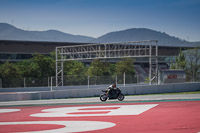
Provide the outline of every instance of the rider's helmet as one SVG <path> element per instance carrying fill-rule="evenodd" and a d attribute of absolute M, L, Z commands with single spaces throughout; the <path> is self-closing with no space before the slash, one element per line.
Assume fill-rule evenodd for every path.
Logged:
<path fill-rule="evenodd" d="M 115 83 L 111 85 L 113 86 L 111 87 L 116 88 L 116 84 Z"/>

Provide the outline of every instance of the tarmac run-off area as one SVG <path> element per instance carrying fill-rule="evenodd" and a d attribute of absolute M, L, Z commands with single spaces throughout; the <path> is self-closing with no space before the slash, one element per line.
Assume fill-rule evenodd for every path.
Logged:
<path fill-rule="evenodd" d="M 79 103 L 60 103 L 54 104 L 48 103 L 44 104 L 19 104 L 6 106 L 0 103 L 0 133 L 24 132 L 29 133 L 72 133 L 77 132 L 86 133 L 84 132 L 93 133 L 134 133 L 132 132 L 139 133 L 200 133 L 200 99 L 185 98 L 179 99 L 164 99 L 157 100 L 153 99 L 150 101 L 146 100 L 136 101 L 132 100 L 128 97 L 126 98 L 130 100 L 121 102 L 115 101 L 109 102 L 84 102 L 84 100 Z"/>

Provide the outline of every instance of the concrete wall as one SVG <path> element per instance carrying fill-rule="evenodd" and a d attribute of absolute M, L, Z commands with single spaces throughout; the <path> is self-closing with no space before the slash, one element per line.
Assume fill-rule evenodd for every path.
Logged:
<path fill-rule="evenodd" d="M 30 92 L 12 93 L 0 93 L 0 101 L 11 101 L 16 100 L 14 101 L 21 100 L 28 100 L 47 99 L 52 99 L 67 98 L 86 97 L 99 96 L 102 92 L 101 93 L 102 88 L 100 89 L 88 89 L 87 86 L 84 90 L 84 88 L 78 89 L 71 89 L 63 90 L 58 88 L 53 91 Z M 120 87 L 122 91 L 125 95 L 144 94 L 156 94 L 161 93 L 180 92 L 195 91 L 200 90 L 200 83 L 176 83 L 178 84 L 173 84 L 157 85 L 153 85 L 149 86 L 149 85 L 140 86 L 136 86 Z"/>
<path fill-rule="evenodd" d="M 200 92 L 200 83 L 179 83 L 175 84 L 171 84 L 159 85 L 143 86 L 127 87 L 121 87 L 123 93 L 128 95 L 141 94 L 155 94 L 164 93 L 181 92 L 197 91 L 199 90 Z"/>
<path fill-rule="evenodd" d="M 27 93 L 19 93 L 13 92 L 15 93 L 3 93 L 1 94 L 0 92 L 0 101 L 13 101 L 28 100 L 37 100 L 41 99 L 41 94 L 39 92 Z"/>
<path fill-rule="evenodd" d="M 19 88 L 0 88 L 0 93 L 3 92 L 28 92 L 43 91 L 50 91 L 50 87 L 23 87 Z"/>
<path fill-rule="evenodd" d="M 178 92 L 182 92 L 195 91 L 200 90 L 200 83 L 184 83 L 180 84 L 172 84 L 160 85 L 142 86 L 137 86 L 121 87 L 122 92 L 126 95 L 143 94 L 156 94 L 163 93 Z M 50 92 L 44 92 L 41 94 L 41 98 L 43 99 L 47 99 L 52 98 L 50 99 L 65 98 L 81 97 L 85 97 L 98 96 L 102 93 L 101 90 L 103 89 L 89 89 L 85 88 L 87 89 L 81 89 L 65 90 L 55 91 L 51 92 L 51 95 L 49 94 Z"/>
<path fill-rule="evenodd" d="M 70 98 L 83 97 L 87 97 L 98 96 L 102 93 L 101 90 L 103 89 L 75 89 L 71 90 L 61 90 L 49 92 L 41 92 L 41 99 L 53 99 L 66 98 Z"/>

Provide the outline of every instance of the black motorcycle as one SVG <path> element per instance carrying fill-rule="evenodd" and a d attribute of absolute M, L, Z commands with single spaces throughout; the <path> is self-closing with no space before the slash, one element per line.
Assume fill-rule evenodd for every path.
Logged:
<path fill-rule="evenodd" d="M 103 90 L 101 91 L 105 93 L 100 95 L 100 100 L 103 102 L 107 100 L 107 99 L 111 100 L 112 99 L 118 99 L 119 101 L 123 101 L 125 97 L 122 93 L 120 89 L 119 88 L 115 89 L 111 89 L 109 92 L 109 94 L 107 94 L 108 90 Z"/>

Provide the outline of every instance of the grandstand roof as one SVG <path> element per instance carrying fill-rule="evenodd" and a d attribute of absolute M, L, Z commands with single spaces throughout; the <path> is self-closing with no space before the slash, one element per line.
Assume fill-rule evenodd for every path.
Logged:
<path fill-rule="evenodd" d="M 54 42 L 32 41 L 21 41 L 5 40 L 0 40 L 0 52 L 3 53 L 38 53 L 47 54 L 55 50 L 55 47 L 62 46 L 75 45 L 86 44 L 84 43 L 79 43 L 63 42 Z"/>
<path fill-rule="evenodd" d="M 52 42 L 34 41 L 22 41 L 4 40 L 0 40 L 0 53 L 38 53 L 47 54 L 55 50 L 56 47 L 61 46 L 79 45 L 82 45 L 87 43 L 83 43 L 65 42 Z M 158 46 L 159 51 L 158 55 L 163 56 L 161 55 L 169 56 L 173 56 L 178 55 L 180 48 L 182 49 L 186 49 L 190 47 L 170 46 Z"/>

